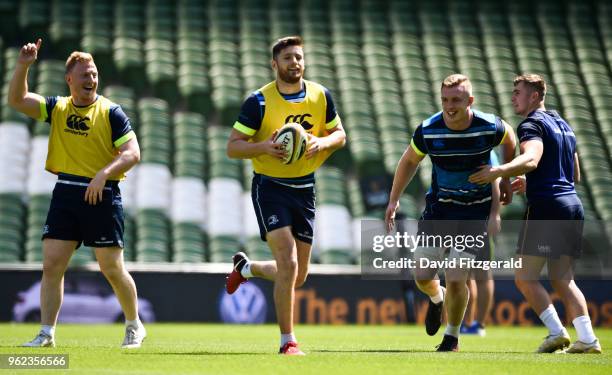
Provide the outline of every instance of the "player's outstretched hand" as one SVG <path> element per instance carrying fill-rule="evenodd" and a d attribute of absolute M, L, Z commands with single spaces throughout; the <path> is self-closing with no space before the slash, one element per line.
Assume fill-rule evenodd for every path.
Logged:
<path fill-rule="evenodd" d="M 41 46 L 42 41 L 39 37 L 35 43 L 28 43 L 22 47 L 19 53 L 18 59 L 18 63 L 26 66 L 30 66 L 37 58 L 38 52 Z"/>
<path fill-rule="evenodd" d="M 470 175 L 468 179 L 471 183 L 479 184 L 483 185 L 484 184 L 488 184 L 495 180 L 496 178 L 501 177 L 496 174 L 494 168 L 490 165 L 486 164 L 478 167 L 478 171 Z"/>
<path fill-rule="evenodd" d="M 315 156 L 322 148 L 322 139 L 311 134 L 308 134 L 308 142 L 307 151 L 305 155 L 305 159 L 309 159 Z"/>
<path fill-rule="evenodd" d="M 526 181 L 525 176 L 518 176 L 511 182 L 512 191 L 516 193 L 521 194 L 525 193 L 526 189 Z"/>
<path fill-rule="evenodd" d="M 263 148 L 264 153 L 273 157 L 281 160 L 285 158 L 287 154 L 287 151 L 283 149 L 281 143 L 275 143 L 274 140 L 277 134 L 278 134 L 278 130 L 275 130 L 270 137 L 266 140 L 262 142 Z"/>
<path fill-rule="evenodd" d="M 386 210 L 385 217 L 385 226 L 387 233 L 390 233 L 393 229 L 395 225 L 395 220 L 396 212 L 400 205 L 398 200 L 398 202 L 389 202 L 389 203 Z"/>

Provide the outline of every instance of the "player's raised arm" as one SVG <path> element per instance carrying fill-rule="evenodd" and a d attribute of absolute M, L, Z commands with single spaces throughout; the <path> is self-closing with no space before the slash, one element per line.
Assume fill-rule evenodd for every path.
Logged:
<path fill-rule="evenodd" d="M 8 104 L 17 111 L 21 112 L 34 119 L 41 120 L 41 112 L 40 108 L 42 103 L 44 103 L 44 98 L 39 95 L 28 91 L 27 79 L 29 67 L 36 61 L 39 49 L 43 40 L 39 39 L 35 43 L 29 43 L 23 46 L 20 51 L 13 76 L 10 83 L 8 97 Z"/>

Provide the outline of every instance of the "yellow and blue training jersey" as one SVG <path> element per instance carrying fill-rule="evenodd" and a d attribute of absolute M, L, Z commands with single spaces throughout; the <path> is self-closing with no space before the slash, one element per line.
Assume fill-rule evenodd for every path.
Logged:
<path fill-rule="evenodd" d="M 125 115 L 120 106 L 101 96 L 97 96 L 95 102 L 87 106 L 75 106 L 71 97 L 63 97 L 55 96 L 46 98 L 40 104 L 41 120 L 50 123 L 51 127 L 46 167 L 49 172 L 56 174 L 60 173 L 92 178 L 116 157 L 118 148 L 134 137 L 129 118 Z M 108 180 L 122 180 L 126 175 L 111 176 Z"/>
<path fill-rule="evenodd" d="M 318 137 L 323 137 L 340 123 L 332 98 L 328 90 L 321 85 L 304 79 L 304 86 L 299 93 L 287 95 L 282 94 L 278 91 L 275 81 L 264 86 L 250 95 L 243 104 L 238 119 L 234 125 L 234 129 L 250 137 L 251 142 L 260 142 L 269 138 L 275 130 L 280 129 L 284 124 L 293 122 L 301 124 L 307 132 Z M 252 159 L 255 172 L 267 176 L 281 178 L 294 178 L 312 175 L 315 170 L 329 157 L 331 151 L 322 151 L 310 159 L 303 158 L 298 161 L 288 165 L 283 164 L 280 160 L 268 155 L 261 155 Z"/>

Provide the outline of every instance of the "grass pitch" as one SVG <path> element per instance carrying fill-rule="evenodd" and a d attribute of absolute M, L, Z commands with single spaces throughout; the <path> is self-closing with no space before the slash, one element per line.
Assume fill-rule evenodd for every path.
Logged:
<path fill-rule="evenodd" d="M 460 353 L 435 353 L 435 346 L 441 342 L 443 327 L 436 337 L 427 337 L 422 326 L 297 326 L 296 331 L 302 349 L 308 354 L 304 357 L 286 357 L 277 355 L 279 337 L 277 327 L 272 325 L 147 324 L 148 336 L 141 349 L 127 351 L 119 349 L 123 338 L 123 325 L 59 325 L 56 334 L 57 348 L 30 349 L 17 347 L 35 336 L 39 325 L 15 324 L 0 324 L 0 354 L 69 354 L 69 370 L 0 370 L 0 374 L 9 373 L 25 374 L 32 373 L 55 374 L 61 373 L 80 374 L 278 374 L 391 374 L 397 373 L 466 375 L 515 373 L 526 374 L 612 374 L 612 329 L 599 329 L 595 330 L 605 352 L 601 355 L 532 354 L 546 334 L 545 328 L 487 327 L 487 337 L 462 336 L 460 340 Z M 570 330 L 571 339 L 577 338 L 575 332 Z"/>

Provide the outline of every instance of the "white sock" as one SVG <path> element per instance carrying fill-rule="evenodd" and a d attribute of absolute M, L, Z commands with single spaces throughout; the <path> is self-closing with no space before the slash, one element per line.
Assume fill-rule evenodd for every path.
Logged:
<path fill-rule="evenodd" d="M 453 326 L 449 324 L 448 324 L 445 331 L 445 335 L 449 335 L 453 336 L 457 338 L 459 337 L 460 327 L 461 326 Z"/>
<path fill-rule="evenodd" d="M 141 321 L 140 320 L 138 316 L 135 320 L 128 320 L 126 319 L 125 323 L 126 327 L 128 326 L 132 326 L 138 328 L 142 327 L 143 326 Z"/>
<path fill-rule="evenodd" d="M 596 340 L 590 319 L 588 315 L 585 315 L 577 317 L 573 320 L 573 324 L 577 332 L 579 342 L 580 341 L 589 344 Z"/>
<path fill-rule="evenodd" d="M 288 342 L 292 341 L 297 343 L 297 340 L 293 332 L 286 334 L 281 334 L 281 347 L 283 346 Z"/>
<path fill-rule="evenodd" d="M 553 305 L 551 303 L 539 316 L 541 320 L 545 325 L 548 329 L 550 334 L 556 335 L 560 333 L 564 330 L 563 324 L 562 324 L 556 311 Z"/>
<path fill-rule="evenodd" d="M 55 330 L 55 326 L 47 325 L 41 325 L 41 331 L 45 333 L 47 335 L 51 337 L 54 337 Z"/>
<path fill-rule="evenodd" d="M 244 278 L 251 278 L 255 275 L 252 274 L 251 267 L 251 262 L 248 262 L 242 267 L 241 274 Z"/>
<path fill-rule="evenodd" d="M 441 302 L 443 302 L 444 298 L 443 289 L 443 287 L 439 286 L 437 295 L 431 296 L 430 295 L 430 299 L 433 303 L 437 304 Z"/>

